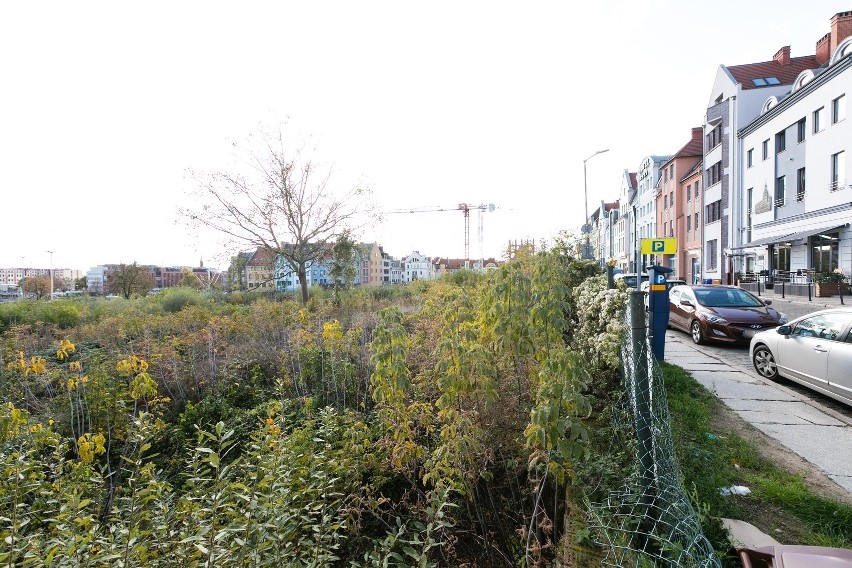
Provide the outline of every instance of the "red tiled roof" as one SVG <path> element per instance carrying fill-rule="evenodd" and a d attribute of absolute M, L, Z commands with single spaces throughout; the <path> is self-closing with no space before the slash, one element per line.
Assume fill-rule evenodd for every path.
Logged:
<path fill-rule="evenodd" d="M 274 258 L 275 255 L 270 251 L 266 249 L 262 248 L 258 248 L 252 256 L 246 265 L 253 266 L 272 266 Z"/>
<path fill-rule="evenodd" d="M 679 150 L 675 154 L 672 159 L 686 157 L 703 156 L 703 140 L 699 138 L 691 140 Z"/>
<path fill-rule="evenodd" d="M 791 58 L 789 65 L 783 65 L 775 60 L 763 62 L 731 66 L 727 66 L 728 70 L 738 83 L 742 84 L 744 90 L 758 88 L 752 83 L 751 79 L 766 77 L 775 77 L 784 85 L 792 84 L 802 71 L 819 67 L 815 54 L 801 57 Z"/>
<path fill-rule="evenodd" d="M 637 174 L 634 172 L 630 172 L 632 173 L 629 173 L 630 184 L 631 188 L 636 188 L 637 186 Z"/>

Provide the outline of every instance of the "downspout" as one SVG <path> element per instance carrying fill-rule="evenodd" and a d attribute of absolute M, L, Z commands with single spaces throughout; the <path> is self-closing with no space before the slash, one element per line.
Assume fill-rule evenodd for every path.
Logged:
<path fill-rule="evenodd" d="M 700 248 L 698 257 L 699 261 L 699 284 L 703 284 L 705 274 L 704 270 L 706 259 L 705 224 L 706 224 L 705 213 L 705 198 L 704 198 L 706 186 L 705 172 L 707 148 L 706 133 L 707 120 L 705 115 L 705 119 L 702 131 L 702 161 L 700 175 L 701 190 L 699 208 L 699 218 L 701 222 L 700 231 Z"/>
<path fill-rule="evenodd" d="M 733 146 L 731 171 L 734 175 L 733 180 L 729 178 L 729 193 L 731 212 L 731 222 L 729 228 L 730 243 L 728 248 L 731 252 L 729 267 L 730 269 L 726 275 L 726 280 L 730 283 L 735 283 L 733 277 L 736 270 L 734 264 L 737 261 L 733 255 L 734 247 L 739 246 L 741 221 L 739 215 L 740 211 L 741 187 L 741 178 L 739 170 L 741 161 L 739 157 L 741 146 L 738 135 L 737 120 L 737 113 L 736 94 L 729 99 L 729 105 L 731 109 L 733 132 Z M 732 198 L 735 194 L 736 198 Z"/>

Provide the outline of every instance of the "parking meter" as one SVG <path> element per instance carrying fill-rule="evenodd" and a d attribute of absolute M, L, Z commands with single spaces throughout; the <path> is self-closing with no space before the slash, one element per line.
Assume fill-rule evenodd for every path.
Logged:
<path fill-rule="evenodd" d="M 664 358 L 665 334 L 669 320 L 669 292 L 666 282 L 666 275 L 672 272 L 672 268 L 655 265 L 646 268 L 649 272 L 648 302 L 649 308 L 649 331 L 651 346 L 655 359 L 661 362 Z"/>

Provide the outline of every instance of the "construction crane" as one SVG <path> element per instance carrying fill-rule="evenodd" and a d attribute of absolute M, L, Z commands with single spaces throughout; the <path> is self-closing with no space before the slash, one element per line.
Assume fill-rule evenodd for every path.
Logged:
<path fill-rule="evenodd" d="M 495 204 L 482 204 L 476 205 L 465 203 L 461 203 L 456 207 L 422 207 L 385 211 L 386 214 L 417 213 L 423 213 L 462 210 L 464 217 L 464 248 L 466 261 L 470 261 L 469 250 L 469 219 L 471 210 L 475 210 L 479 211 L 479 219 L 478 236 L 480 251 L 482 247 L 483 234 L 482 229 L 482 213 L 488 211 L 494 211 L 496 208 Z"/>

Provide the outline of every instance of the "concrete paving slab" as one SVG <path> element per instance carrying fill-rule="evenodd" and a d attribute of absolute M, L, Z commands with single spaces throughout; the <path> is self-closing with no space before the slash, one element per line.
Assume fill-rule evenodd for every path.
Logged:
<path fill-rule="evenodd" d="M 818 425 L 843 427 L 844 423 L 804 402 L 771 401 L 744 399 L 727 399 L 725 404 L 749 421 L 758 421 L 765 423 L 813 424 Z M 790 421 L 784 420 L 785 415 Z"/>
<path fill-rule="evenodd" d="M 725 381 L 739 383 L 766 384 L 763 381 L 751 375 L 735 370 L 723 365 L 719 369 L 709 370 L 699 370 L 687 369 L 696 380 L 703 381 Z"/>
<path fill-rule="evenodd" d="M 829 475 L 829 477 L 839 485 L 844 488 L 851 492 L 852 492 L 852 476 L 847 476 Z"/>
<path fill-rule="evenodd" d="M 846 427 L 830 427 L 814 425 L 788 425 L 762 424 L 758 423 L 754 426 L 772 437 L 810 462 L 816 465 L 830 476 L 849 477 L 852 473 L 852 428 Z"/>
<path fill-rule="evenodd" d="M 777 388 L 760 383 L 738 382 L 723 378 L 714 378 L 712 376 L 703 378 L 695 377 L 701 383 L 719 398 L 724 400 L 733 399 L 749 399 L 763 401 L 793 401 L 797 399 L 794 396 Z"/>
<path fill-rule="evenodd" d="M 781 543 L 752 525 L 744 521 L 734 519 L 722 518 L 722 526 L 729 534 L 732 546 L 736 548 L 748 548 L 753 549 L 765 546 L 773 546 L 780 545 Z"/>
<path fill-rule="evenodd" d="M 691 372 L 694 371 L 730 372 L 730 367 L 722 362 L 702 361 L 690 361 L 684 358 L 683 363 L 675 363 Z M 674 361 L 669 360 L 668 362 L 673 363 Z"/>

